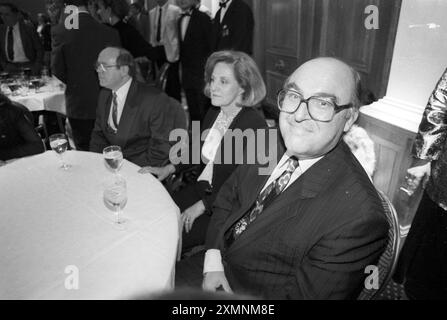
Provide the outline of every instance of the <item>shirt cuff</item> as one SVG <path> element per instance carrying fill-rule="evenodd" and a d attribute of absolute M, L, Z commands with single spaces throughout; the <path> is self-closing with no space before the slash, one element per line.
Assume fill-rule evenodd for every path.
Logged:
<path fill-rule="evenodd" d="M 220 250 L 216 249 L 210 249 L 206 251 L 205 255 L 203 273 L 204 274 L 208 272 L 217 272 L 219 271 L 223 272 L 224 268 L 222 262 Z"/>

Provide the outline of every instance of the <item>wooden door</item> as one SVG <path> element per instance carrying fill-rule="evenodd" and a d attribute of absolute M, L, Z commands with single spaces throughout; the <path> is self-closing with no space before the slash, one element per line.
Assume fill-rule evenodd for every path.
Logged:
<path fill-rule="evenodd" d="M 333 56 L 338 57 L 349 63 L 360 72 L 365 87 L 372 91 L 377 98 L 384 97 L 386 90 L 401 1 L 397 0 L 277 0 L 253 0 L 253 7 L 256 25 L 255 30 L 255 52 L 254 57 L 263 71 L 268 91 L 266 102 L 268 107 L 275 109 L 275 94 L 282 85 L 285 79 L 295 70 L 297 66 L 309 59 L 320 56 Z M 364 9 L 370 5 L 377 6 L 378 14 L 379 28 L 368 30 L 365 26 L 365 21 L 368 17 Z"/>

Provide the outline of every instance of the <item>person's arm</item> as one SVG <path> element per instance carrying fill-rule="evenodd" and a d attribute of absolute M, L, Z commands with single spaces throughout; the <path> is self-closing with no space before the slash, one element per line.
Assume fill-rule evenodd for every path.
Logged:
<path fill-rule="evenodd" d="M 66 75 L 67 71 L 64 50 L 65 52 L 65 45 L 66 44 L 62 43 L 61 44 L 54 48 L 53 47 L 52 60 L 52 64 L 51 66 L 52 70 L 52 74 L 58 79 L 65 84 L 66 84 L 67 80 L 67 76 Z"/>
<path fill-rule="evenodd" d="M 362 288 L 363 280 L 368 275 L 365 268 L 370 265 L 376 264 L 386 245 L 388 226 L 385 218 L 367 219 L 360 217 L 336 228 L 328 234 L 323 236 L 310 250 L 301 263 L 295 274 L 295 285 L 290 293 L 291 299 L 308 299 L 317 300 L 322 299 L 326 300 L 333 299 L 356 299 Z M 360 210 L 359 206 L 351 210 Z"/>
<path fill-rule="evenodd" d="M 37 133 L 32 123 L 27 119 L 23 113 L 19 114 L 16 121 L 16 126 L 17 132 L 24 141 L 24 143 L 13 147 L 0 150 L 1 160 L 6 160 L 28 156 L 44 152 L 44 147 L 43 143 L 41 139 Z"/>
<path fill-rule="evenodd" d="M 146 152 L 146 157 L 147 165 L 158 167 L 166 165 L 169 160 L 169 153 L 171 146 L 169 139 L 170 127 L 166 125 L 167 121 L 166 117 L 169 113 L 165 110 L 170 107 L 169 105 L 169 97 L 164 94 L 159 94 L 156 98 L 151 101 L 151 109 L 149 117 L 149 123 L 151 134 Z"/>
<path fill-rule="evenodd" d="M 91 137 L 89 149 L 91 152 L 102 153 L 104 148 L 110 144 L 104 134 L 103 129 L 101 125 L 105 119 L 102 117 L 109 117 L 104 112 L 103 104 L 105 104 L 107 99 L 100 93 L 99 101 L 98 105 L 96 109 L 96 118 L 94 128 L 92 132 Z"/>
<path fill-rule="evenodd" d="M 437 160 L 443 151 L 447 136 L 447 68 L 437 84 L 429 99 L 423 115 L 413 147 L 412 153 L 414 157 L 413 162 L 407 172 L 408 178 L 416 188 L 422 180 L 430 175 L 430 161 Z"/>
<path fill-rule="evenodd" d="M 216 200 L 213 206 L 213 212 L 207 232 L 205 246 L 207 250 L 205 255 L 204 262 L 203 279 L 202 286 L 204 290 L 209 290 L 214 291 L 221 286 L 226 292 L 231 292 L 231 289 L 224 272 L 224 268 L 222 263 L 221 252 L 223 241 L 224 232 L 223 227 L 226 221 L 234 210 L 234 208 L 240 207 L 239 206 L 237 191 L 237 186 L 239 177 L 238 173 L 242 166 L 239 166 L 226 182 L 222 186 L 216 198 Z"/>
<path fill-rule="evenodd" d="M 39 74 L 43 63 L 44 49 L 42 43 L 36 30 L 33 25 L 31 25 L 25 24 L 25 25 L 32 40 L 32 45 L 35 52 L 35 59 L 33 67 L 33 74 Z"/>

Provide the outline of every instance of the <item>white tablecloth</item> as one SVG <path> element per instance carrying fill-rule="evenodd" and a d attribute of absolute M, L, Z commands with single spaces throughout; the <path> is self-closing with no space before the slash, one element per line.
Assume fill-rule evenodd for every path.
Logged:
<path fill-rule="evenodd" d="M 17 102 L 22 104 L 26 107 L 32 112 L 37 111 L 52 111 L 60 113 L 65 115 L 66 111 L 64 91 L 59 89 L 54 91 L 48 91 L 31 94 L 24 96 L 9 96 L 10 99 Z"/>
<path fill-rule="evenodd" d="M 151 294 L 159 291 L 173 289 L 175 264 L 179 234 L 179 209 L 161 184 L 150 174 L 140 175 L 137 171 L 139 167 L 125 160 L 121 173 L 127 181 L 128 199 L 123 215 L 131 220 L 124 230 L 120 230 L 113 222 L 114 215 L 103 205 L 103 181 L 112 174 L 105 168 L 101 154 L 76 151 L 66 151 L 65 160 L 73 166 L 70 171 L 60 170 L 57 156 L 52 150 L 39 155 L 18 160 L 0 168 L 0 299 L 127 299 L 142 294 Z M 74 280 L 78 269 L 78 290 Z"/>

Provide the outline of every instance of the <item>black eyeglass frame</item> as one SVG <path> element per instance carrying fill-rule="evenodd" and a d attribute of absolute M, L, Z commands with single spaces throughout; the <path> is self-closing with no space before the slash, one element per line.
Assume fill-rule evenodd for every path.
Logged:
<path fill-rule="evenodd" d="M 323 99 L 323 97 L 317 96 L 312 96 L 306 99 L 302 96 L 302 94 L 292 89 L 283 89 L 285 88 L 278 90 L 277 95 L 277 106 L 281 113 L 282 112 L 290 114 L 293 114 L 298 110 L 302 103 L 305 103 L 307 110 L 307 112 L 312 120 L 322 122 L 328 122 L 332 121 L 335 115 L 339 112 L 345 109 L 349 109 L 349 108 L 353 107 L 353 104 L 351 103 L 343 105 L 338 105 L 334 102 Z M 327 120 L 321 120 L 314 118 L 309 110 L 309 106 L 308 102 L 312 99 L 316 99 L 324 101 L 332 104 L 334 107 L 333 109 L 334 111 L 331 117 L 331 119 Z M 279 99 L 280 95 L 283 92 L 292 92 L 296 94 L 301 97 L 301 100 L 293 111 L 287 111 L 282 109 L 280 103 Z"/>

